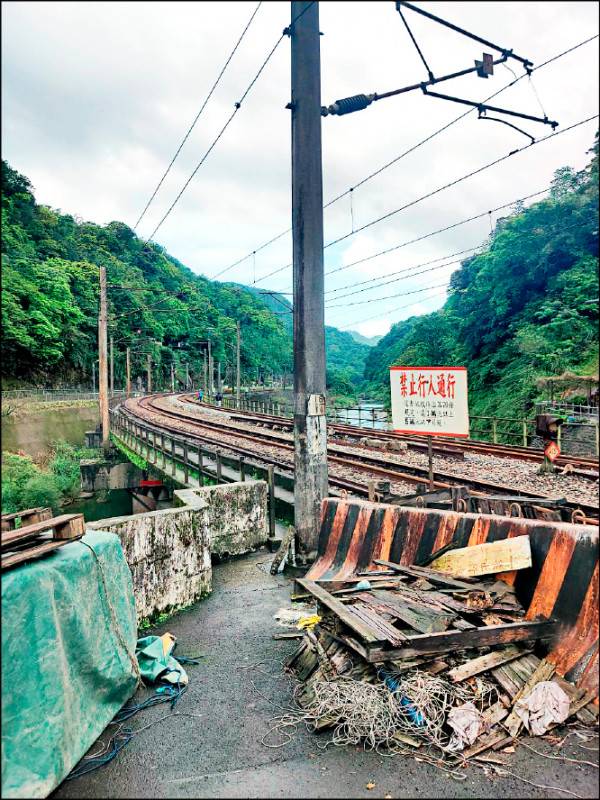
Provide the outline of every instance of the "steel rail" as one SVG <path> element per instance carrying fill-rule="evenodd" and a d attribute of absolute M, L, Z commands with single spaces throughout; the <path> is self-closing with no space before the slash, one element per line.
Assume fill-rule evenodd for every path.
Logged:
<path fill-rule="evenodd" d="M 275 446 L 288 451 L 293 451 L 293 444 L 272 431 L 248 432 L 220 422 L 201 420 L 193 415 L 156 406 L 157 395 L 144 397 L 136 401 L 136 405 L 148 412 L 183 422 L 192 427 L 216 431 L 260 445 Z M 404 482 L 420 484 L 428 484 L 428 468 L 414 465 L 394 462 L 394 468 L 383 458 L 372 455 L 359 455 L 352 453 L 345 455 L 335 455 L 330 452 L 327 460 L 350 469 L 384 477 L 392 482 Z M 467 485 L 475 489 L 474 494 L 487 495 L 491 494 L 512 496 L 516 494 L 524 498 L 554 500 L 550 495 L 523 491 L 520 487 L 512 487 L 487 481 L 436 471 L 435 488 L 445 489 L 453 485 Z M 259 455 L 256 450 L 248 450 L 235 443 L 228 443 L 206 434 L 200 435 L 194 437 L 237 452 L 249 454 L 254 458 L 260 458 L 275 464 L 277 460 L 270 454 Z M 598 515 L 598 507 L 589 504 L 572 501 L 567 501 L 566 506 L 574 510 L 578 508 L 585 512 L 586 517 Z M 148 422 L 143 416 L 138 414 L 129 406 L 127 410 L 129 414 Z M 344 448 L 330 445 L 328 449 L 338 453 L 345 453 Z M 279 460 L 278 464 L 293 473 L 293 466 Z M 195 436 L 191 431 L 185 431 L 175 428 L 176 433 Z M 368 487 L 362 487 L 362 495 L 368 492 Z M 331 478 L 330 483 L 336 485 L 337 478 Z M 161 423 L 159 427 L 170 427 Z"/>

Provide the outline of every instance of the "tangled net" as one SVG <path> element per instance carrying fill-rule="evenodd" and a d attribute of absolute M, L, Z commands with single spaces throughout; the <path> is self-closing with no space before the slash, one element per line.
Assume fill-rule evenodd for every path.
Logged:
<path fill-rule="evenodd" d="M 478 681 L 475 687 L 453 684 L 444 678 L 416 669 L 395 676 L 380 669 L 376 683 L 341 677 L 332 681 L 317 681 L 312 684 L 314 699 L 303 708 L 289 709 L 287 713 L 276 718 L 272 727 L 262 741 L 267 747 L 281 747 L 292 739 L 291 732 L 302 722 L 312 732 L 325 727 L 334 729 L 326 745 L 344 746 L 362 743 L 364 748 L 390 755 L 409 752 L 402 740 L 402 734 L 439 749 L 443 756 L 455 757 L 447 750 L 450 734 L 445 725 L 448 713 L 453 706 L 469 701 L 478 703 L 481 709 L 490 704 L 494 686 L 484 681 Z M 268 741 L 275 735 L 284 740 L 278 742 Z"/>

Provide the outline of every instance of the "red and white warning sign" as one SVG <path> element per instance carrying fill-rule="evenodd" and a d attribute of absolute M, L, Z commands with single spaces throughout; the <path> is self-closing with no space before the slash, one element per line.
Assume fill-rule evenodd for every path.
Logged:
<path fill-rule="evenodd" d="M 561 452 L 560 448 L 556 442 L 552 441 L 545 442 L 544 452 L 545 456 L 553 463 L 559 456 Z"/>
<path fill-rule="evenodd" d="M 467 371 L 465 367 L 415 367 L 393 366 L 390 370 L 391 400 L 393 427 L 396 432 L 458 437 L 469 437 L 468 397 L 467 392 Z"/>

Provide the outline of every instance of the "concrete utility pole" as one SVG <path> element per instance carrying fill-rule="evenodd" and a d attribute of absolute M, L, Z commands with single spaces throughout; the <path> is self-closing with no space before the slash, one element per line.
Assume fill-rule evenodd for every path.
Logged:
<path fill-rule="evenodd" d="M 99 270 L 100 276 L 100 300 L 99 323 L 98 349 L 99 353 L 99 403 L 102 432 L 102 447 L 108 448 L 110 441 L 108 389 L 107 328 L 107 303 L 106 270 L 105 266 L 100 266 Z"/>
<path fill-rule="evenodd" d="M 110 338 L 110 395 L 113 396 L 114 394 L 114 338 L 112 335 Z"/>
<path fill-rule="evenodd" d="M 96 391 L 96 368 L 95 366 L 96 362 L 94 361 L 92 365 L 92 375 L 93 389 L 93 393 L 97 392 Z"/>
<path fill-rule="evenodd" d="M 328 492 L 327 443 L 325 408 L 325 373 L 322 167 L 319 4 L 308 2 L 292 2 L 291 50 L 292 178 L 294 377 L 294 412 L 295 474 L 294 487 L 295 521 L 299 560 L 304 563 L 314 560 L 316 555 L 321 502 Z"/>
<path fill-rule="evenodd" d="M 214 369 L 212 357 L 211 346 L 211 342 L 209 338 L 208 343 L 208 360 L 209 382 L 209 395 L 212 397 L 214 393 L 214 383 L 213 385 L 214 377 Z"/>
<path fill-rule="evenodd" d="M 128 346 L 126 349 L 126 398 L 129 398 L 131 393 L 131 385 L 130 362 L 130 349 Z"/>
<path fill-rule="evenodd" d="M 175 392 L 175 384 L 174 367 L 174 363 L 171 363 L 171 392 Z"/>
<path fill-rule="evenodd" d="M 152 358 L 149 353 L 147 356 L 147 394 L 150 394 L 152 390 Z"/>
<path fill-rule="evenodd" d="M 241 388 L 240 384 L 241 378 L 240 372 L 241 360 L 240 354 L 241 336 L 240 323 L 238 320 L 237 325 L 236 357 L 236 401 L 239 408 L 241 393 Z"/>
<path fill-rule="evenodd" d="M 221 375 L 221 363 L 219 360 L 217 363 L 217 392 L 221 392 L 222 390 Z"/>
<path fill-rule="evenodd" d="M 208 374 L 207 359 L 207 355 L 206 351 L 203 351 L 203 390 L 205 395 L 208 395 Z"/>

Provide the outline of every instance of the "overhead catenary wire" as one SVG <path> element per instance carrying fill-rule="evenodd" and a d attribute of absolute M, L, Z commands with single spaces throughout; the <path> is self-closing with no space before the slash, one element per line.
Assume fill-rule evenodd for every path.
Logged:
<path fill-rule="evenodd" d="M 412 301 L 409 303 L 402 306 L 395 306 L 392 308 L 382 312 L 381 310 L 371 316 L 357 320 L 353 320 L 351 323 L 335 326 L 342 330 L 355 327 L 355 326 L 374 319 L 381 318 L 382 314 L 391 314 L 404 309 L 415 305 L 415 302 L 425 302 L 436 297 L 439 297 L 446 294 L 444 290 L 441 292 L 436 292 L 429 296 L 424 298 L 421 298 L 417 301 Z"/>
<path fill-rule="evenodd" d="M 245 100 L 282 41 L 289 32 L 289 28 L 285 28 L 269 52 L 239 100 L 234 105 L 234 109 L 217 135 L 196 166 L 173 201 L 146 241 L 146 245 L 153 238 L 169 216 L 200 168 L 204 163 L 233 120 Z M 291 26 L 305 13 L 306 13 L 316 0 L 313 0 L 305 9 L 292 20 Z"/>
<path fill-rule="evenodd" d="M 533 142 L 514 149 L 507 154 L 499 157 L 490 162 L 435 189 L 375 219 L 368 222 L 352 231 L 326 243 L 324 249 L 340 243 L 357 234 L 409 208 L 413 207 L 419 203 L 480 173 L 505 161 L 513 156 L 550 139 L 561 135 L 597 118 L 599 114 L 595 114 L 567 127 L 558 132 L 551 133 Z M 291 263 L 274 270 L 261 278 L 256 278 L 256 283 L 260 282 L 291 267 Z"/>
<path fill-rule="evenodd" d="M 369 261 L 382 255 L 385 255 L 414 243 L 420 242 L 440 233 L 446 232 L 455 228 L 486 216 L 486 215 L 509 207 L 519 202 L 523 202 L 544 193 L 548 191 L 549 187 L 525 196 L 520 197 L 496 207 L 427 233 L 419 237 L 403 242 L 339 267 L 326 271 L 324 275 L 330 275 Z M 336 292 L 349 287 L 346 286 L 326 291 L 325 294 Z M 368 279 L 367 283 L 375 279 Z M 351 287 L 359 284 L 350 284 Z"/>
<path fill-rule="evenodd" d="M 363 178 L 344 191 L 334 197 L 323 206 L 324 210 L 348 195 L 352 191 L 362 186 L 413 152 L 439 135 L 473 112 L 476 109 L 470 108 L 428 136 Z M 212 280 L 217 278 L 244 262 L 254 253 L 264 249 L 291 232 L 291 228 L 288 228 L 252 250 L 244 256 L 213 275 Z M 533 68 L 529 74 L 536 72 L 598 38 L 599 34 L 594 34 L 550 58 Z M 528 73 L 524 73 L 489 96 L 483 102 L 487 102 L 513 86 L 525 77 Z M 257 283 L 292 266 L 288 264 L 257 279 Z"/>
<path fill-rule="evenodd" d="M 190 135 L 221 80 L 228 66 L 245 36 L 247 32 L 262 4 L 262 0 L 257 5 L 222 68 L 202 104 L 192 123 L 189 127 L 170 162 L 156 187 L 134 226 L 134 230 L 137 228 L 164 182 L 183 147 Z"/>
<path fill-rule="evenodd" d="M 455 264 L 460 263 L 465 259 L 459 259 L 446 263 L 398 277 L 390 277 L 390 275 L 385 275 L 371 280 L 381 282 L 372 286 L 364 287 L 332 299 L 335 301 L 357 294 L 369 291 L 423 274 L 431 272 Z M 556 233 L 561 233 L 568 230 L 581 227 L 589 224 L 588 219 L 568 226 L 561 226 L 552 230 L 544 229 L 543 234 L 537 234 L 533 232 L 529 234 L 521 234 L 521 239 L 527 239 L 537 235 L 545 235 Z M 467 253 L 472 253 L 484 245 L 477 245 L 477 246 L 421 264 L 405 268 L 396 273 L 391 273 L 391 275 L 397 275 L 438 261 L 445 260 L 454 256 Z M 362 301 L 364 303 L 387 299 L 387 297 L 382 297 L 378 298 L 372 298 Z M 331 305 L 326 305 L 326 308 L 334 308 L 343 306 Z M 347 288 L 354 288 L 352 284 Z M 354 305 L 353 302 L 348 305 Z"/>

